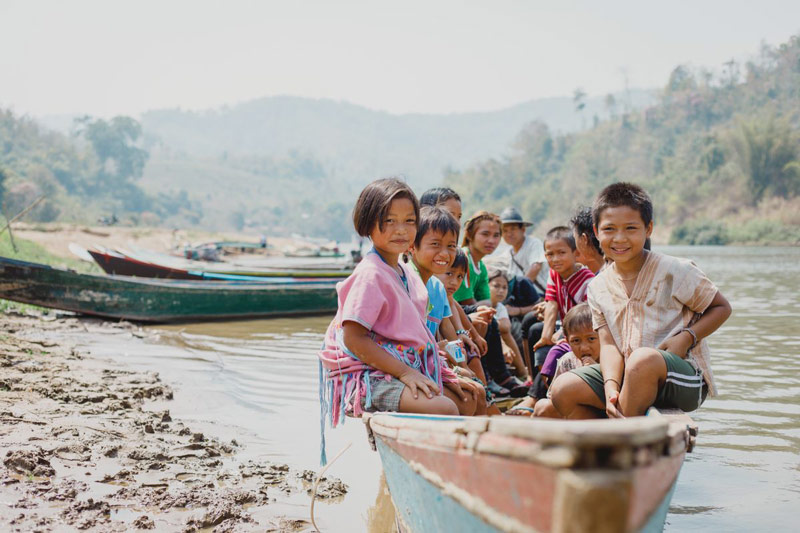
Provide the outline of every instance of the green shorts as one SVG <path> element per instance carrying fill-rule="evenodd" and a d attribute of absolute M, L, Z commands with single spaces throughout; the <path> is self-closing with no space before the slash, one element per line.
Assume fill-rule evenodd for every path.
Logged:
<path fill-rule="evenodd" d="M 694 411 L 703 403 L 707 395 L 708 388 L 703 380 L 701 372 L 688 361 L 668 351 L 658 350 L 664 358 L 667 368 L 667 377 L 665 383 L 660 388 L 654 406 L 658 408 L 676 408 L 686 412 Z M 605 395 L 603 379 L 599 364 L 577 368 L 570 371 L 584 380 L 601 400 L 605 403 Z"/>

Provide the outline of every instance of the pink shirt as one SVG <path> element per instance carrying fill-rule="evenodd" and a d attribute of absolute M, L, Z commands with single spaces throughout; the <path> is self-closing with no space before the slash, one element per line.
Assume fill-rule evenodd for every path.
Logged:
<path fill-rule="evenodd" d="M 348 278 L 337 284 L 338 310 L 326 333 L 324 343 L 319 355 L 323 370 L 323 396 L 330 409 L 331 425 L 335 426 L 344 414 L 351 411 L 358 417 L 361 413 L 361 397 L 370 397 L 369 375 L 391 380 L 391 376 L 363 363 L 343 344 L 342 326 L 347 321 L 357 322 L 373 333 L 375 342 L 391 355 L 430 378 L 442 389 L 442 379 L 453 382 L 455 374 L 442 365 L 436 342 L 426 325 L 428 293 L 420 278 L 407 267 L 401 264 L 408 286 L 406 287 L 397 271 L 384 262 L 377 253 L 372 252 L 367 254 Z"/>

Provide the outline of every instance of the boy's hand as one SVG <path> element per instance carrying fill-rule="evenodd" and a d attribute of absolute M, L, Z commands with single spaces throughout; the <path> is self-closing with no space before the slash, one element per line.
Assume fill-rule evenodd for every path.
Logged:
<path fill-rule="evenodd" d="M 587 355 L 588 356 L 583 356 L 581 359 L 583 366 L 589 366 L 597 363 L 597 361 L 593 358 L 592 357 Z"/>
<path fill-rule="evenodd" d="M 466 367 L 465 363 L 460 363 L 465 365 L 465 366 L 460 366 L 456 368 L 458 369 L 456 373 L 461 377 L 469 378 L 469 379 L 477 377 L 475 373 L 470 369 Z"/>
<path fill-rule="evenodd" d="M 496 313 L 496 310 L 491 307 L 482 305 L 478 306 L 474 314 L 476 314 L 480 316 L 486 320 L 490 322 Z"/>
<path fill-rule="evenodd" d="M 436 383 L 413 368 L 407 367 L 409 369 L 397 378 L 410 389 L 415 400 L 418 399 L 418 390 L 424 394 L 429 398 L 439 394 L 440 390 Z"/>
<path fill-rule="evenodd" d="M 543 335 L 534 345 L 532 349 L 533 349 L 534 352 L 538 349 L 542 347 L 551 345 L 550 339 L 546 339 Z"/>
<path fill-rule="evenodd" d="M 458 335 L 458 339 L 462 341 L 468 352 L 475 353 L 481 353 L 477 346 L 467 334 Z"/>
<path fill-rule="evenodd" d="M 682 358 L 686 357 L 689 348 L 694 340 L 690 333 L 685 331 L 683 331 L 675 335 L 668 338 L 659 345 L 658 349 L 669 351 Z"/>
<path fill-rule="evenodd" d="M 540 321 L 544 319 L 544 311 L 546 302 L 543 301 L 533 306 L 532 310 Z"/>
<path fill-rule="evenodd" d="M 555 345 L 559 343 L 562 338 L 562 331 L 560 330 L 553 334 L 551 338 L 551 344 Z"/>
<path fill-rule="evenodd" d="M 606 401 L 606 412 L 609 418 L 625 418 L 620 410 L 618 406 L 619 396 L 619 390 L 617 390 L 616 385 L 613 381 L 607 381 L 604 386 Z"/>
<path fill-rule="evenodd" d="M 488 319 L 483 315 L 477 313 L 473 313 L 468 315 L 470 320 L 473 324 L 473 325 L 478 324 L 482 325 L 483 327 L 487 327 L 491 319 L 489 317 Z"/>
<path fill-rule="evenodd" d="M 449 382 L 444 382 L 443 385 L 448 389 L 459 397 L 463 401 L 467 403 L 468 399 L 467 395 L 463 389 L 464 382 L 460 380 L 459 381 Z"/>
<path fill-rule="evenodd" d="M 478 349 L 478 355 L 483 356 L 488 352 L 488 344 L 484 338 L 477 334 L 472 336 L 472 340 L 473 340 Z"/>
<path fill-rule="evenodd" d="M 479 388 L 477 383 L 466 377 L 462 377 L 459 383 L 460 387 L 463 392 L 472 396 L 472 398 L 477 400 Z"/>

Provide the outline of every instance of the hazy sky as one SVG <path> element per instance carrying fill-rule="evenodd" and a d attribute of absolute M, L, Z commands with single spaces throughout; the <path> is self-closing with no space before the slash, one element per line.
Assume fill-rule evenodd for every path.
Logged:
<path fill-rule="evenodd" d="M 449 112 L 499 109 L 532 98 L 569 95 L 578 85 L 594 96 L 623 88 L 621 68 L 626 67 L 631 87 L 661 87 L 674 66 L 681 63 L 718 68 L 730 58 L 745 60 L 755 55 L 762 41 L 775 45 L 800 32 L 800 1 L 681 0 L 649 1 L 399 0 L 227 1 L 0 0 L 0 106 L 35 115 L 60 113 L 135 114 L 148 109 L 170 107 L 201 109 L 281 94 L 339 99 L 392 112 Z"/>

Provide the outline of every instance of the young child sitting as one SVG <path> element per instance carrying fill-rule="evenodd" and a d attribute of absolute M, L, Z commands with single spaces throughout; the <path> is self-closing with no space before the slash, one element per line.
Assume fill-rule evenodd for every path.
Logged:
<path fill-rule="evenodd" d="M 443 273 L 435 275 L 443 284 L 447 293 L 450 298 L 460 286 L 466 273 L 467 265 L 467 257 L 461 249 L 457 249 L 453 263 Z M 478 379 L 485 385 L 487 381 L 478 354 L 474 351 L 468 349 L 467 358 L 467 366 L 469 370 L 473 372 Z M 453 304 L 460 309 L 459 303 Z"/>
<path fill-rule="evenodd" d="M 469 319 L 461 306 L 453 299 L 453 292 L 448 292 L 448 299 L 453 315 L 450 320 L 468 349 L 484 356 L 488 349 L 488 344 Z M 460 223 L 462 216 L 462 207 L 460 195 L 452 189 L 445 187 L 440 187 L 426 190 L 420 198 L 420 206 L 441 207 L 447 211 Z"/>
<path fill-rule="evenodd" d="M 588 299 L 593 321 L 601 342 L 600 364 L 576 369 L 564 374 L 553 384 L 552 401 L 559 414 L 566 418 L 618 417 L 643 415 L 652 406 L 692 411 L 701 405 L 707 394 L 716 394 L 705 338 L 722 325 L 731 313 L 730 305 L 709 279 L 690 261 L 648 251 L 645 246 L 653 230 L 653 206 L 648 194 L 636 184 L 617 183 L 607 187 L 600 193 L 593 206 L 594 229 L 605 257 L 613 262 L 602 270 L 589 286 Z"/>
<path fill-rule="evenodd" d="M 443 284 L 436 276 L 445 273 L 455 259 L 458 233 L 460 225 L 447 211 L 438 207 L 425 206 L 421 209 L 418 230 L 411 251 L 411 266 L 426 286 L 428 292 L 427 325 L 435 339 L 440 332 L 446 340 L 462 342 L 458 337 L 455 329 L 450 322 L 452 314 L 448 301 L 447 292 Z M 461 415 L 486 414 L 485 392 L 482 386 L 467 378 L 461 378 L 461 387 L 467 392 L 466 401 L 459 397 L 451 397 L 458 407 Z M 465 361 L 462 366 L 467 369 Z"/>
<path fill-rule="evenodd" d="M 595 364 L 599 361 L 600 347 L 599 336 L 592 326 L 592 320 L 591 311 L 587 303 L 581 303 L 570 310 L 563 319 L 562 327 L 569 351 L 558 359 L 555 370 L 550 381 L 551 387 L 560 376 L 571 370 L 578 368 Z M 544 417 L 561 418 L 561 416 L 553 406 L 549 398 L 552 389 L 548 389 L 548 399 L 543 399 L 537 402 L 533 411 L 533 416 Z"/>
<path fill-rule="evenodd" d="M 397 260 L 413 245 L 420 213 L 416 196 L 405 183 L 397 179 L 382 179 L 371 183 L 361 192 L 353 212 L 354 227 L 359 235 L 371 239 L 373 247 L 348 278 L 337 285 L 338 310 L 326 333 L 323 347 L 320 352 L 320 399 L 323 422 L 328 414 L 334 427 L 349 413 L 358 416 L 364 411 L 394 411 L 454 415 L 459 413 L 456 403 L 442 392 L 466 399 L 455 374 L 441 361 L 435 339 L 426 325 L 428 294 L 423 281 Z"/>
<path fill-rule="evenodd" d="M 528 378 L 527 371 L 522 355 L 516 342 L 511 332 L 511 323 L 507 309 L 502 302 L 506 299 L 508 292 L 509 285 L 504 271 L 499 269 L 493 269 L 488 272 L 488 276 L 490 292 L 490 305 L 497 311 L 494 317 L 497 322 L 499 331 L 501 338 L 510 351 L 512 358 L 508 363 L 512 364 L 516 371 L 517 376 L 524 381 Z"/>
<path fill-rule="evenodd" d="M 491 297 L 488 282 L 488 271 L 482 259 L 496 248 L 500 239 L 500 219 L 494 214 L 480 210 L 465 223 L 462 245 L 468 260 L 466 277 L 453 297 L 462 305 L 467 313 L 477 313 L 480 319 L 486 320 L 487 326 L 484 337 L 488 346 L 487 352 L 481 360 L 485 373 L 495 383 L 489 383 L 489 387 L 494 389 L 498 394 L 509 393 L 513 396 L 520 397 L 526 394 L 527 388 L 515 377 L 508 372 L 502 350 L 502 344 L 497 323 L 494 317 L 495 311 L 490 307 L 484 308 L 490 312 L 482 316 L 481 303 L 489 303 Z"/>
<path fill-rule="evenodd" d="M 533 327 L 529 338 L 534 354 L 534 364 L 540 369 L 550 348 L 555 342 L 554 336 L 557 317 L 562 319 L 572 307 L 586 300 L 587 288 L 593 277 L 592 271 L 576 262 L 576 247 L 574 238 L 570 229 L 559 225 L 548 232 L 544 243 L 545 253 L 550 269 L 550 274 L 545 295 L 545 309 L 543 322 Z"/>

